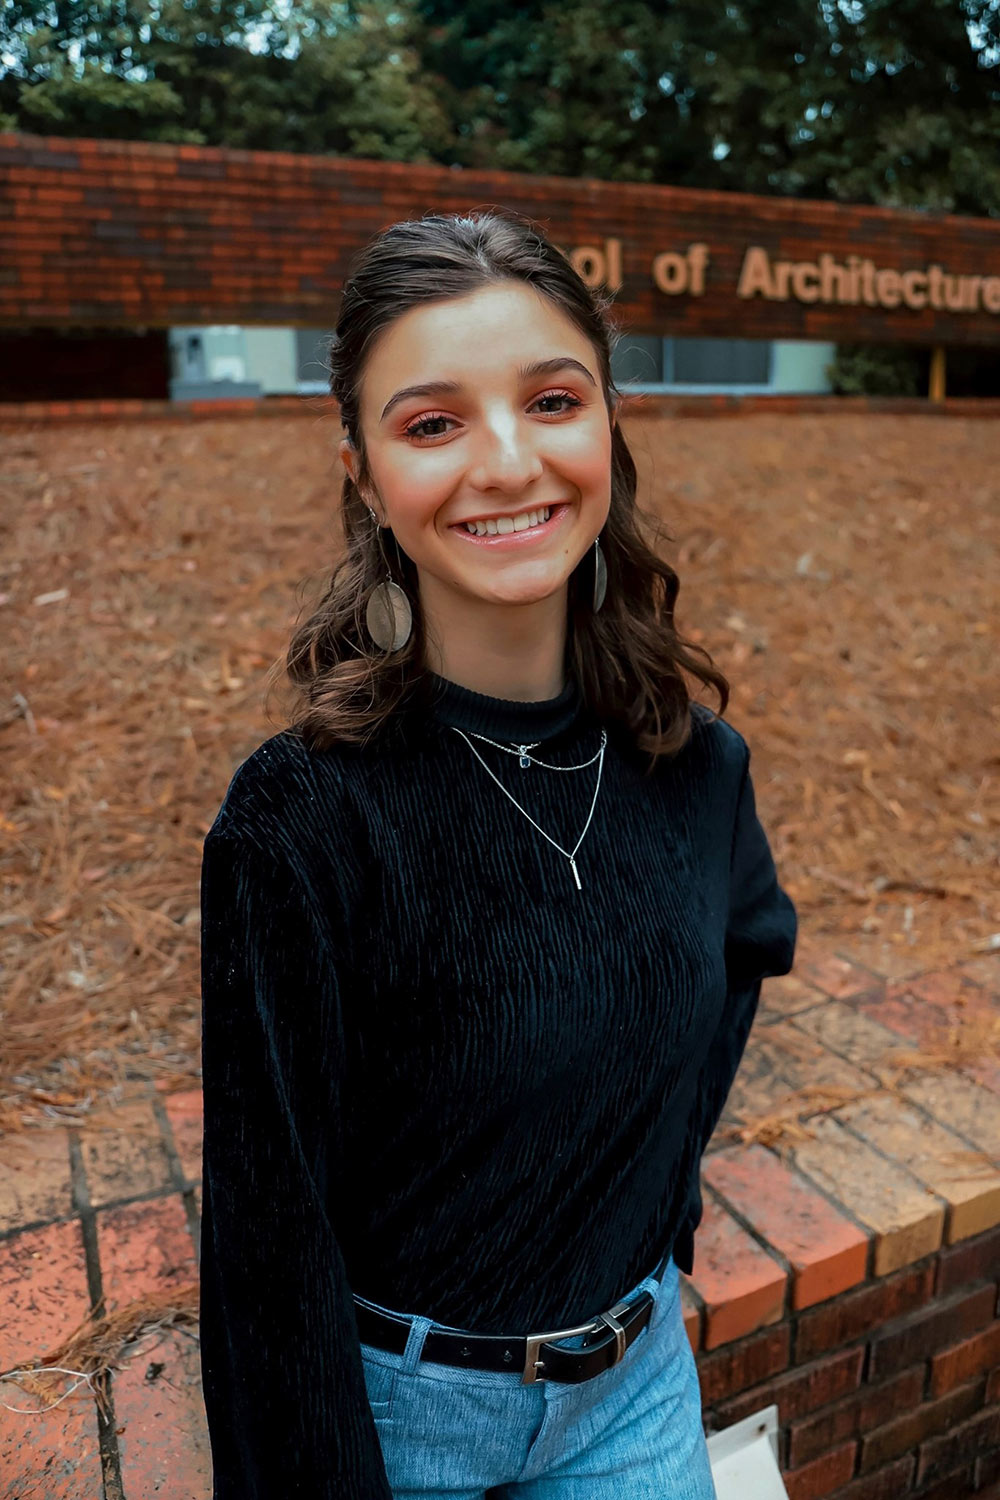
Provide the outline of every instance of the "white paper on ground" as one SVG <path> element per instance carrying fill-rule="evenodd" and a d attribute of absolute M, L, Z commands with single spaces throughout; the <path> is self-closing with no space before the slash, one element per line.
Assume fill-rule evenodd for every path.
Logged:
<path fill-rule="evenodd" d="M 789 1500 L 778 1464 L 778 1410 L 775 1403 L 719 1432 L 709 1435 L 707 1444 L 717 1500 Z"/>

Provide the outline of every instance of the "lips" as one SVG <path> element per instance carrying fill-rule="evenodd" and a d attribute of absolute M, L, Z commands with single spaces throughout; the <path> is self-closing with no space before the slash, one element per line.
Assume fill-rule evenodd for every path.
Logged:
<path fill-rule="evenodd" d="M 469 533 L 466 521 L 453 524 L 450 529 L 467 542 L 478 546 L 504 547 L 528 544 L 546 537 L 557 527 L 569 509 L 568 503 L 558 503 L 549 507 L 549 517 L 547 521 L 516 531 L 482 535 Z M 517 513 L 509 513 L 512 520 L 514 514 L 528 515 L 528 511 Z M 546 507 L 533 507 L 536 511 Z M 494 516 L 488 519 L 498 519 Z"/>

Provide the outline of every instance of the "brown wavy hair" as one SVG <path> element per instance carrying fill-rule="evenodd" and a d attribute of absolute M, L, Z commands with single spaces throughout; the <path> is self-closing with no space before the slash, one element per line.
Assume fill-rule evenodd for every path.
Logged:
<path fill-rule="evenodd" d="M 610 313 L 610 299 L 589 289 L 568 261 L 531 220 L 506 209 L 488 208 L 465 215 L 430 215 L 388 226 L 355 257 L 345 284 L 339 318 L 327 349 L 331 392 L 338 402 L 342 426 L 358 453 L 358 485 L 345 473 L 340 510 L 344 551 L 321 597 L 295 627 L 284 662 L 275 664 L 293 686 L 289 728 L 320 750 L 338 742 L 365 743 L 399 721 L 402 708 L 428 708 L 432 696 L 418 601 L 417 569 L 388 529 L 375 528 L 361 492 L 373 490 L 359 418 L 359 391 L 367 360 L 379 335 L 413 306 L 465 295 L 504 280 L 522 281 L 547 298 L 585 334 L 596 352 L 609 419 L 622 399 L 611 374 L 611 352 L 620 335 Z M 722 714 L 729 700 L 729 683 L 702 647 L 680 638 L 673 623 L 679 576 L 654 550 L 663 528 L 636 500 L 637 470 L 619 422 L 612 429 L 610 512 L 600 538 L 607 568 L 607 596 L 599 613 L 592 610 L 593 564 L 589 553 L 569 576 L 566 667 L 575 673 L 585 704 L 604 721 L 623 725 L 636 746 L 655 758 L 679 752 L 691 734 L 691 701 L 684 672 L 718 692 Z M 414 625 L 406 646 L 388 655 L 373 644 L 365 625 L 365 609 L 373 589 L 387 577 L 387 565 L 410 599 Z"/>

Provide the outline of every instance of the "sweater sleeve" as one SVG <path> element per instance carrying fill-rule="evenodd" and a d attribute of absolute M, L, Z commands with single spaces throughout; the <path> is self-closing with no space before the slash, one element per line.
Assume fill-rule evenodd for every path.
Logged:
<path fill-rule="evenodd" d="M 367 1394 L 352 1296 L 332 1215 L 349 1207 L 332 1201 L 342 1134 L 338 1115 L 343 1048 L 337 976 L 304 883 L 278 850 L 227 830 L 223 821 L 205 839 L 202 868 L 202 1046 L 204 1117 L 200 1327 L 203 1389 L 214 1467 L 214 1500 L 392 1500 Z"/>
<path fill-rule="evenodd" d="M 694 1109 L 687 1134 L 688 1192 L 686 1211 L 675 1243 L 674 1260 L 689 1275 L 693 1269 L 694 1233 L 703 1215 L 699 1164 L 721 1115 L 741 1061 L 756 1014 L 763 978 L 789 973 L 793 964 L 797 933 L 797 915 L 792 901 L 780 886 L 769 843 L 757 815 L 747 747 L 734 828 L 730 860 L 729 903 L 725 942 L 727 996 L 722 1015 L 699 1073 Z"/>

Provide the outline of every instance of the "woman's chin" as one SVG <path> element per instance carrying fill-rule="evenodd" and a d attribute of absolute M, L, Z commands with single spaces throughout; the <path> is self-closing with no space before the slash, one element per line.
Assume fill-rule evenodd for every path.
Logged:
<path fill-rule="evenodd" d="M 509 587 L 505 589 L 475 590 L 476 596 L 483 602 L 513 608 L 527 608 L 533 606 L 540 606 L 565 590 L 565 580 L 557 580 L 546 584 L 535 584 Z"/>

